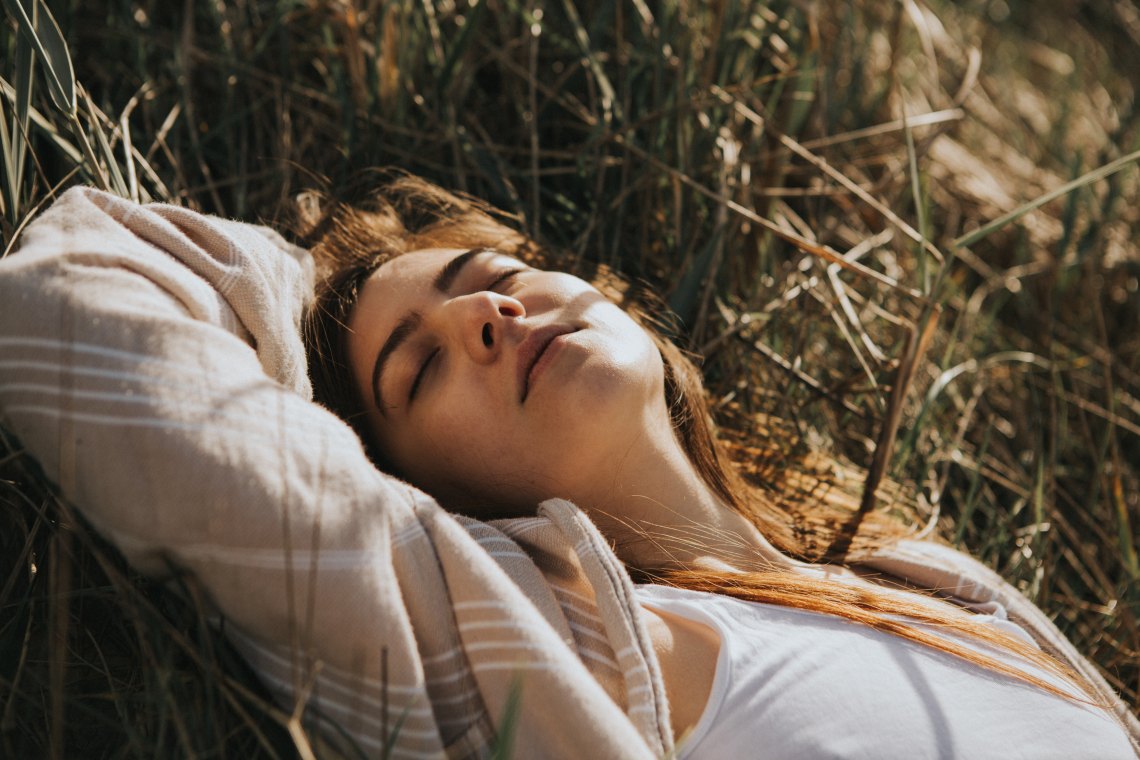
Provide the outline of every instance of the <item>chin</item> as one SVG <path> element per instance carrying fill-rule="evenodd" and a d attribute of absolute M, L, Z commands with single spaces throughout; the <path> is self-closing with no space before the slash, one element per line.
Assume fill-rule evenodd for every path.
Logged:
<path fill-rule="evenodd" d="M 544 394 L 543 429 L 557 437 L 562 445 L 574 456 L 574 448 L 603 449 L 613 445 L 622 446 L 643 434 L 647 426 L 668 417 L 664 396 L 663 364 L 654 346 L 649 356 L 626 355 L 618 362 L 611 357 L 605 360 L 592 357 L 565 375 L 565 384 L 553 394 Z"/>

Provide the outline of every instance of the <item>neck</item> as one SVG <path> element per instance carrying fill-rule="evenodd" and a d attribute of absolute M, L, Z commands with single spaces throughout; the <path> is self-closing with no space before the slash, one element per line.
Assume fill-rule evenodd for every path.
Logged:
<path fill-rule="evenodd" d="M 617 555 L 629 566 L 646 572 L 696 568 L 726 571 L 755 571 L 789 566 L 790 560 L 770 545 L 752 522 L 724 501 L 707 485 L 683 451 L 670 430 L 667 436 L 659 436 L 656 441 L 641 439 L 629 448 L 629 455 L 610 467 L 613 476 L 593 485 L 590 493 L 579 497 L 578 503 L 585 508 L 604 535 L 614 542 Z"/>

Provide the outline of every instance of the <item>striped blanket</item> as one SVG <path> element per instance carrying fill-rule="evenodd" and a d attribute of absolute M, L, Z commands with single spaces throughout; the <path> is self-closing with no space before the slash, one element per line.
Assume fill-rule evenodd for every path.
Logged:
<path fill-rule="evenodd" d="M 674 752 L 667 705 L 656 657 L 639 617 L 629 577 L 601 535 L 574 505 L 557 499 L 542 504 L 536 517 L 485 524 L 446 513 L 427 495 L 374 469 L 349 427 L 312 402 L 298 322 L 313 285 L 309 257 L 270 230 L 164 205 L 140 206 L 91 189 L 72 188 L 26 229 L 20 250 L 0 261 L 0 423 L 16 433 L 70 502 L 140 570 L 159 575 L 178 569 L 200 583 L 237 646 L 288 710 L 302 703 L 316 719 L 335 723 L 366 755 L 378 757 L 394 738 L 394 757 L 485 756 L 513 690 L 522 689 L 514 744 L 518 757 L 660 758 Z M 987 568 L 954 550 L 928 542 L 902 541 L 871 563 L 872 568 L 972 605 L 996 600 L 1041 643 L 1081 672 L 1119 715 L 1137 742 L 1140 725 L 1097 672 L 1037 608 Z"/>
<path fill-rule="evenodd" d="M 16 433 L 71 502 L 143 572 L 189 571 L 205 589 L 234 642 L 290 711 L 298 700 L 314 699 L 313 710 L 341 727 L 369 756 L 378 755 L 396 726 L 394 757 L 468 756 L 486 753 L 514 684 L 522 689 L 515 744 L 520 757 L 578 753 L 600 757 L 661 757 L 673 749 L 664 694 L 650 642 L 636 620 L 629 579 L 589 521 L 567 502 L 547 502 L 539 517 L 498 527 L 455 517 L 414 488 L 376 471 L 348 426 L 312 402 L 298 323 L 312 284 L 308 256 L 268 230 L 168 206 L 139 206 L 91 189 L 69 190 L 24 233 L 20 250 L 0 262 L 0 403 L 4 425 Z"/>

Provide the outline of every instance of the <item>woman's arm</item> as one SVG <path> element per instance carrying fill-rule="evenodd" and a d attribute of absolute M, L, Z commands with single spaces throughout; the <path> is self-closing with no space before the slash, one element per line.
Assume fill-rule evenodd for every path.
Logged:
<path fill-rule="evenodd" d="M 365 750 L 379 751 L 383 726 L 401 725 L 397 746 L 411 754 L 436 755 L 446 747 L 487 747 L 516 675 L 525 675 L 516 747 L 580 746 L 605 756 L 649 756 L 646 743 L 509 578 L 435 502 L 372 468 L 350 428 L 311 402 L 297 324 L 309 287 L 305 256 L 266 231 L 168 206 L 142 207 L 89 189 L 74 189 L 27 229 L 21 250 L 0 262 L 0 404 L 5 420 L 68 499 L 141 570 L 161 574 L 171 567 L 188 571 L 203 585 L 240 645 L 273 690 L 292 700 L 318 682 L 322 709 L 339 719 Z M 497 632 L 498 647 L 473 647 L 466 628 Z M 450 582 L 461 571 L 466 584 Z"/>

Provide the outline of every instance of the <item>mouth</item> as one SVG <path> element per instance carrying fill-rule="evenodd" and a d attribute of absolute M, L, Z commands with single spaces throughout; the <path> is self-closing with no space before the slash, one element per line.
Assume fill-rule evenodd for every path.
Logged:
<path fill-rule="evenodd" d="M 518 359 L 517 368 L 517 373 L 520 403 L 524 403 L 528 396 L 535 369 L 554 341 L 564 335 L 576 332 L 578 328 L 567 325 L 549 325 L 532 331 L 519 346 L 517 354 Z"/>

